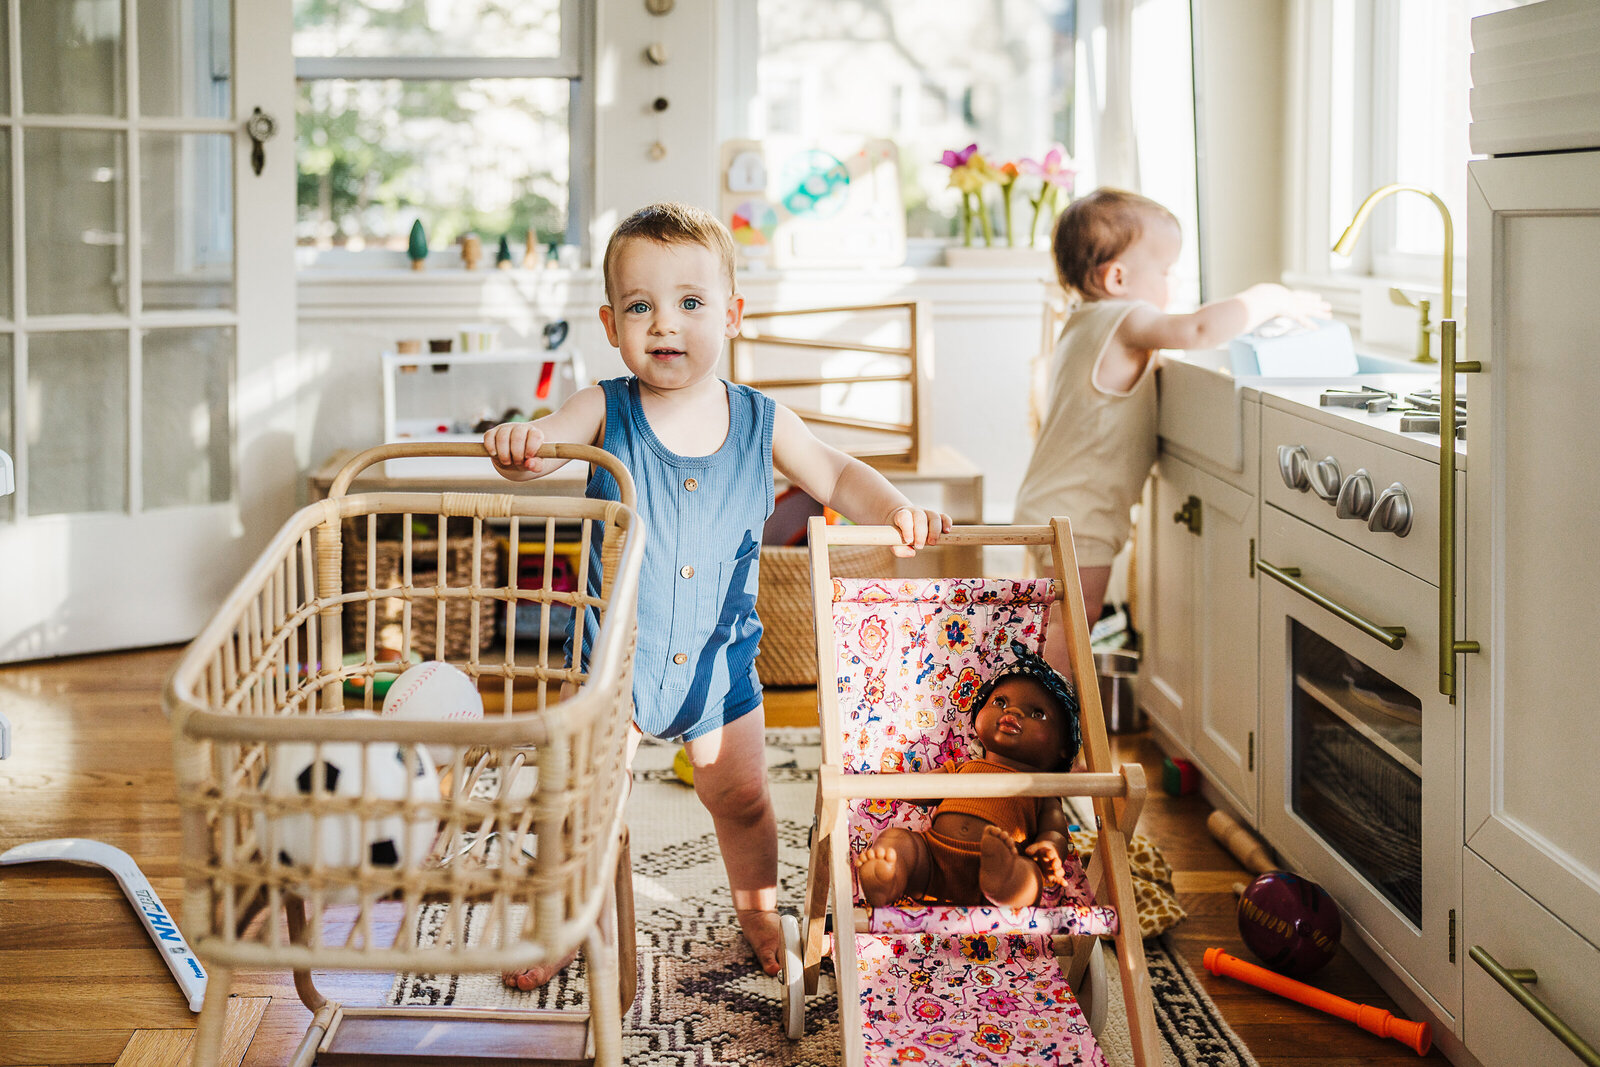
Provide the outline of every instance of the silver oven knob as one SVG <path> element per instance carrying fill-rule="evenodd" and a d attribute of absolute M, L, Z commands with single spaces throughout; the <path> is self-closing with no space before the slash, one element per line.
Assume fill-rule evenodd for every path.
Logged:
<path fill-rule="evenodd" d="M 1335 503 L 1339 495 L 1341 487 L 1341 471 L 1337 460 L 1331 455 L 1311 466 L 1310 481 L 1312 490 L 1322 499 L 1331 504 Z"/>
<path fill-rule="evenodd" d="M 1310 488 L 1308 469 L 1310 464 L 1309 454 L 1303 445 L 1279 445 L 1278 450 L 1278 459 L 1281 476 L 1287 487 L 1304 492 Z"/>
<path fill-rule="evenodd" d="M 1359 469 L 1344 480 L 1340 488 L 1336 502 L 1336 514 L 1338 518 L 1365 520 L 1372 511 L 1374 496 L 1370 477 L 1366 469 Z"/>
<path fill-rule="evenodd" d="M 1409 533 L 1412 522 L 1412 508 L 1407 491 L 1401 483 L 1396 482 L 1382 492 L 1373 506 L 1368 521 L 1368 529 L 1374 532 L 1389 532 L 1403 538 Z"/>

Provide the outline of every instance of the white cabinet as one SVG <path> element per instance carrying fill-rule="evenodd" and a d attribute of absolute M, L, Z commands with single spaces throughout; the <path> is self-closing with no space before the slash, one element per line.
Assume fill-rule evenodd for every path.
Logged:
<path fill-rule="evenodd" d="M 1171 740 L 1193 757 L 1207 777 L 1242 813 L 1253 820 L 1257 809 L 1256 743 L 1258 727 L 1257 664 L 1258 644 L 1256 584 L 1251 574 L 1251 552 L 1259 517 L 1255 496 L 1168 452 L 1160 457 L 1150 492 L 1149 545 L 1140 562 L 1144 652 L 1141 668 L 1141 696 L 1145 708 Z"/>
<path fill-rule="evenodd" d="M 1482 373 L 1465 375 L 1471 414 L 1465 551 L 1466 611 L 1460 639 L 1480 643 L 1481 653 L 1462 656 L 1466 868 L 1479 858 L 1530 900 L 1529 914 L 1547 913 L 1541 936 L 1501 937 L 1503 951 L 1491 953 L 1505 968 L 1533 968 L 1542 978 L 1528 989 L 1536 996 L 1557 973 L 1583 991 L 1562 1005 L 1553 987 L 1549 1005 L 1591 1045 L 1600 1047 L 1600 954 L 1571 947 L 1600 945 L 1600 832 L 1595 825 L 1595 757 L 1600 745 L 1600 703 L 1593 670 L 1600 639 L 1600 567 L 1595 566 L 1595 528 L 1600 506 L 1600 424 L 1593 407 L 1600 392 L 1600 362 L 1593 353 L 1600 322 L 1600 151 L 1484 160 L 1470 165 L 1469 320 L 1466 358 L 1482 362 Z M 1493 1050 L 1512 1046 L 1521 1062 L 1577 1063 L 1559 1048 L 1552 1059 L 1530 1045 L 1505 1046 L 1507 1020 L 1525 1025 L 1524 1008 L 1469 959 L 1464 1037 L 1487 1063 L 1511 1062 Z M 1465 950 L 1521 917 L 1501 913 L 1486 897 L 1468 897 Z"/>

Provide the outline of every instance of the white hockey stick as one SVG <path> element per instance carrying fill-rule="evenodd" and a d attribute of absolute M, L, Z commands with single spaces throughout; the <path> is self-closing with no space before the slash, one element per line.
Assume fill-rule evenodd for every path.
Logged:
<path fill-rule="evenodd" d="M 0 866 L 47 861 L 61 861 L 102 867 L 114 875 L 187 999 L 191 1012 L 200 1013 L 207 981 L 206 973 L 166 909 L 133 859 L 119 848 L 95 840 L 66 838 L 37 841 L 20 845 L 0 854 Z"/>

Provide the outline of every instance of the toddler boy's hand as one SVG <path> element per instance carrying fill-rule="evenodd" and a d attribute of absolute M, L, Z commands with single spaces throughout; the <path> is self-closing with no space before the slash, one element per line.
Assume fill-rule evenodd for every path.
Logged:
<path fill-rule="evenodd" d="M 506 423 L 496 426 L 484 434 L 483 442 L 486 452 L 503 474 L 543 474 L 547 463 L 535 455 L 544 442 L 544 432 L 531 422 L 518 423 Z"/>
<path fill-rule="evenodd" d="M 907 506 L 901 506 L 889 515 L 889 524 L 898 529 L 904 544 L 892 547 L 893 554 L 902 557 L 913 557 L 917 548 L 938 543 L 939 534 L 951 530 L 952 522 L 949 516 L 933 510 Z"/>

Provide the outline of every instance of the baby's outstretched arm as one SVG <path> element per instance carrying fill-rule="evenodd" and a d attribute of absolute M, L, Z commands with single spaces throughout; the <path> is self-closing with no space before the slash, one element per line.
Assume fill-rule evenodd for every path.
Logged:
<path fill-rule="evenodd" d="M 1117 339 L 1133 350 L 1198 349 L 1217 347 L 1273 317 L 1284 316 L 1297 319 L 1326 318 L 1332 313 L 1328 303 L 1319 294 L 1290 289 L 1274 284 L 1259 284 L 1229 298 L 1208 303 L 1189 314 L 1168 314 L 1149 306 L 1137 306 L 1124 319 L 1117 332 Z"/>
<path fill-rule="evenodd" d="M 899 556 L 910 556 L 921 546 L 936 544 L 941 533 L 951 530 L 950 517 L 936 510 L 914 507 L 880 472 L 818 439 L 793 411 L 779 403 L 774 426 L 773 458 L 776 469 L 817 501 L 837 511 L 855 523 L 892 525 L 899 530 L 904 543 L 893 550 Z"/>
<path fill-rule="evenodd" d="M 567 443 L 598 444 L 603 439 L 605 402 L 603 390 L 595 385 L 578 391 L 552 414 L 531 422 L 499 424 L 485 433 L 483 439 L 485 450 L 502 476 L 513 481 L 527 481 L 548 475 L 568 461 L 537 458 L 537 450 L 545 443 Z"/>

